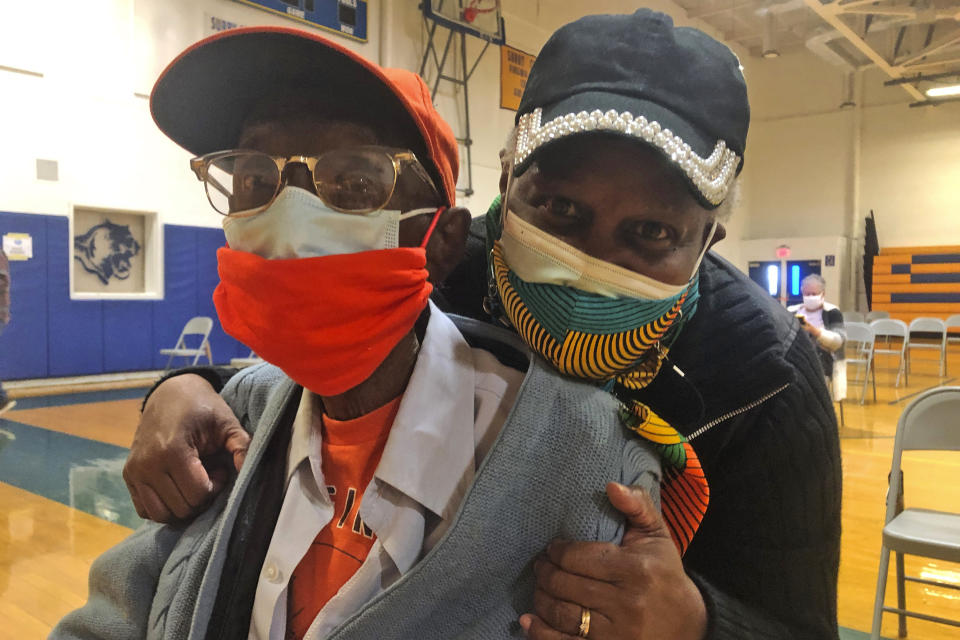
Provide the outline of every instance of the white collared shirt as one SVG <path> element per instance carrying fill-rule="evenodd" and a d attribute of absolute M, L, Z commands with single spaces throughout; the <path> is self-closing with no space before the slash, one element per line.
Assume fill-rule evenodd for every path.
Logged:
<path fill-rule="evenodd" d="M 306 637 L 314 640 L 324 637 L 412 567 L 441 538 L 510 411 L 524 373 L 506 366 L 486 351 L 470 348 L 451 320 L 431 304 L 431 314 L 421 349 L 373 478 L 365 490 L 359 513 L 364 523 L 372 529 L 377 538 L 360 568 L 324 606 L 312 623 Z M 282 640 L 286 631 L 287 581 L 319 532 L 332 520 L 334 509 L 322 475 L 319 403 L 314 395 L 305 389 L 294 421 L 287 467 L 287 485 L 284 499 L 259 578 L 249 632 L 249 638 Z"/>

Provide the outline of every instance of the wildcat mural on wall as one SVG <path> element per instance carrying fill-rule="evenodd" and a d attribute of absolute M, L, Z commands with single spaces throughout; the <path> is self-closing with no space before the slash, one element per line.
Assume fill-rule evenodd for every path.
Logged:
<path fill-rule="evenodd" d="M 123 281 L 129 277 L 131 270 L 131 260 L 140 253 L 141 247 L 132 234 L 129 226 L 112 223 L 108 218 L 104 221 L 91 227 L 84 234 L 74 236 L 74 258 L 79 261 L 86 271 L 97 276 L 102 283 L 108 285 L 112 277 Z"/>

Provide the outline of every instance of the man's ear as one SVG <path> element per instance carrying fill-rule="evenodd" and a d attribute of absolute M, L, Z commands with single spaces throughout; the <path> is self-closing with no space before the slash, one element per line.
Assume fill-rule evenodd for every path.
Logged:
<path fill-rule="evenodd" d="M 427 269 L 429 273 L 429 281 L 436 285 L 442 282 L 463 258 L 465 250 L 466 240 L 471 221 L 471 213 L 464 207 L 454 207 L 445 210 L 441 215 L 426 247 Z"/>
<path fill-rule="evenodd" d="M 510 163 L 505 163 L 501 160 L 501 174 L 499 182 L 499 188 L 501 196 L 505 197 L 509 177 Z"/>

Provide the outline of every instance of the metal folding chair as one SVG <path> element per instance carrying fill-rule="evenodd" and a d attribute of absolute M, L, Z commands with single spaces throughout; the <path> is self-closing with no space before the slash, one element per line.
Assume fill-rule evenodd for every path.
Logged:
<path fill-rule="evenodd" d="M 908 355 L 907 366 L 909 371 L 910 361 L 909 354 L 911 349 L 932 349 L 940 351 L 940 357 L 939 376 L 945 376 L 945 369 L 947 330 L 944 321 L 938 318 L 926 317 L 922 317 L 913 319 L 908 327 L 910 334 L 917 332 L 939 334 L 939 343 L 916 342 L 909 339 L 906 346 Z"/>
<path fill-rule="evenodd" d="M 851 322 L 857 322 L 862 323 L 865 321 L 864 314 L 860 312 L 856 311 L 842 311 L 843 320 L 845 325 Z"/>
<path fill-rule="evenodd" d="M 881 311 L 871 311 L 866 314 L 866 322 L 869 323 L 875 320 L 880 319 L 885 319 L 890 317 L 889 311 Z"/>
<path fill-rule="evenodd" d="M 906 608 L 905 582 L 910 581 L 960 590 L 960 585 L 905 575 L 903 554 L 917 555 L 949 562 L 960 562 L 960 514 L 926 509 L 904 508 L 901 463 L 903 451 L 922 450 L 960 451 L 960 387 L 941 387 L 927 392 L 914 399 L 902 412 L 897 426 L 889 485 L 886 500 L 886 516 L 882 536 L 882 542 L 871 638 L 879 640 L 883 612 L 897 613 L 899 617 L 899 636 L 906 637 L 906 618 L 910 617 L 960 627 L 960 621 L 911 611 Z M 897 607 L 887 607 L 884 603 L 890 552 L 896 553 L 897 589 Z"/>
<path fill-rule="evenodd" d="M 881 319 L 871 322 L 869 326 L 873 329 L 875 337 L 874 357 L 878 354 L 898 355 L 899 359 L 895 387 L 899 386 L 901 373 L 903 374 L 905 384 L 908 384 L 908 368 L 906 363 L 909 353 L 906 348 L 909 338 L 909 329 L 904 321 L 893 319 Z M 897 338 L 901 340 L 899 348 L 893 346 L 891 338 Z M 884 346 L 882 348 L 878 346 L 882 338 Z"/>
<path fill-rule="evenodd" d="M 851 322 L 844 325 L 846 331 L 845 356 L 845 362 L 848 367 L 852 364 L 859 367 L 863 366 L 863 378 L 859 404 L 863 405 L 868 381 L 872 378 L 873 386 L 873 398 L 875 403 L 877 399 L 873 356 L 874 352 L 875 336 L 871 327 L 865 323 Z"/>
<path fill-rule="evenodd" d="M 165 369 L 169 369 L 175 357 L 193 358 L 191 365 L 196 365 L 201 355 L 205 356 L 210 364 L 212 364 L 212 354 L 208 338 L 214 324 L 211 317 L 192 317 L 185 325 L 174 347 L 166 349 L 160 349 L 161 354 L 170 356 L 166 365 Z M 185 340 L 186 336 L 201 335 L 200 345 L 195 348 L 188 347 Z"/>
<path fill-rule="evenodd" d="M 960 343 L 960 331 L 958 331 L 956 335 L 951 335 L 948 331 L 952 328 L 960 330 L 960 314 L 948 316 L 945 322 L 945 326 L 947 333 L 946 342 L 946 346 L 948 346 L 952 343 Z M 946 375 L 946 367 L 947 363 L 945 357 L 944 376 Z"/>

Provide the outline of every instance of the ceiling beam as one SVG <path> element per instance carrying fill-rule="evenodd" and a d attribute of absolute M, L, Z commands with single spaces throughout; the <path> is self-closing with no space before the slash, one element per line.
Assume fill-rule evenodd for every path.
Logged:
<path fill-rule="evenodd" d="M 959 9 L 955 8 L 934 10 L 927 10 L 909 6 L 873 7 L 857 7 L 848 9 L 841 5 L 839 9 L 839 13 L 849 15 L 870 15 L 893 16 L 905 17 L 918 19 L 922 16 L 925 20 L 954 19 Z"/>
<path fill-rule="evenodd" d="M 867 4 L 876 4 L 879 0 L 853 0 L 839 5 L 838 6 L 842 9 L 850 8 Z"/>
<path fill-rule="evenodd" d="M 688 19 L 700 19 L 704 18 L 736 11 L 741 9 L 750 8 L 757 6 L 759 2 L 755 1 L 743 3 L 726 7 L 709 9 L 698 13 L 687 13 Z"/>
<path fill-rule="evenodd" d="M 884 82 L 884 86 L 890 86 L 900 84 L 907 82 L 934 81 L 949 78 L 954 78 L 960 76 L 960 70 L 947 72 L 936 74 L 925 75 L 920 74 L 895 80 L 889 80 Z"/>
<path fill-rule="evenodd" d="M 929 46 L 915 53 L 901 59 L 894 61 L 894 65 L 901 68 L 936 52 L 960 43 L 960 27 L 949 32 L 945 35 L 930 42 Z"/>
<path fill-rule="evenodd" d="M 956 57 L 934 61 L 920 61 L 907 65 L 903 65 L 903 71 L 911 73 L 927 69 L 933 69 L 947 66 L 960 65 L 960 57 Z"/>
<path fill-rule="evenodd" d="M 877 51 L 872 47 L 858 34 L 851 29 L 840 17 L 841 7 L 836 3 L 825 5 L 818 0 L 804 0 L 807 6 L 842 35 L 855 47 L 889 76 L 896 79 L 902 77 L 902 72 L 893 66 Z M 901 87 L 915 100 L 925 100 L 926 98 L 913 84 L 905 84 Z"/>

